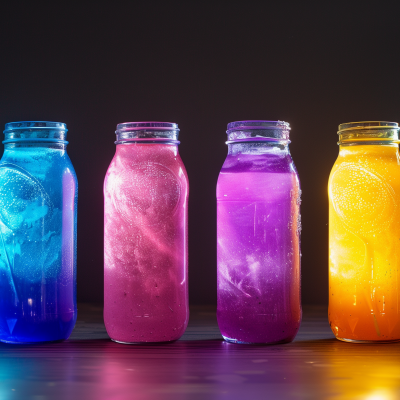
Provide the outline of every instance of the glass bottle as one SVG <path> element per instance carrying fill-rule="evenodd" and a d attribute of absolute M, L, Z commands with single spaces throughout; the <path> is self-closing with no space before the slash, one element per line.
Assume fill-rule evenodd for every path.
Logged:
<path fill-rule="evenodd" d="M 186 171 L 178 151 L 178 125 L 173 123 L 155 122 L 133 122 L 118 124 L 116 132 L 116 152 L 106 174 L 104 185 L 105 210 L 104 241 L 104 319 L 107 331 L 112 340 L 124 343 L 165 342 L 179 339 L 186 329 L 189 315 L 188 302 L 188 248 L 188 180 Z"/>
<path fill-rule="evenodd" d="M 300 287 L 300 188 L 298 175 L 289 151 L 289 124 L 281 121 L 241 121 L 228 124 L 228 154 L 219 176 L 217 187 L 217 262 L 218 300 L 217 315 L 219 327 L 224 338 L 227 342 L 244 343 L 280 343 L 289 342 L 293 340 L 299 328 L 301 320 Z"/>
<path fill-rule="evenodd" d="M 16 343 L 54 341 L 68 338 L 75 324 L 77 315 L 76 296 L 76 253 L 77 181 L 74 169 L 67 154 L 67 129 L 65 123 L 34 121 L 26 121 L 5 124 L 4 152 L 0 164 L 0 338 L 1 342 Z"/>
<path fill-rule="evenodd" d="M 400 340 L 400 305 L 399 288 L 400 274 L 399 270 L 400 256 L 400 160 L 398 148 L 398 124 L 390 122 L 358 122 L 339 125 L 339 155 L 331 172 L 328 185 L 329 197 L 329 320 L 333 332 L 338 339 L 351 342 L 387 342 Z"/>

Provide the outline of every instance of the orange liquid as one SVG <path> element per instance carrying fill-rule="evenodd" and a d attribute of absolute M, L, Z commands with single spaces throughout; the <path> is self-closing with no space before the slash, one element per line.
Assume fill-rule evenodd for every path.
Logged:
<path fill-rule="evenodd" d="M 341 146 L 338 158 L 331 172 L 328 188 L 329 194 L 329 321 L 333 332 L 338 339 L 353 341 L 400 341 L 400 329 L 399 314 L 400 298 L 399 294 L 400 268 L 400 159 L 397 145 L 367 145 Z"/>

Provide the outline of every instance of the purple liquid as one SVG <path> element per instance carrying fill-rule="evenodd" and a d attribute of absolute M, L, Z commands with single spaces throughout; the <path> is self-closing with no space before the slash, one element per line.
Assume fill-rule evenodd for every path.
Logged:
<path fill-rule="evenodd" d="M 219 176 L 217 188 L 217 221 L 218 305 L 217 314 L 219 327 L 225 340 L 242 343 L 281 343 L 293 340 L 299 328 L 301 320 L 300 287 L 300 190 L 298 176 L 287 147 L 266 145 L 262 143 L 232 144 Z"/>

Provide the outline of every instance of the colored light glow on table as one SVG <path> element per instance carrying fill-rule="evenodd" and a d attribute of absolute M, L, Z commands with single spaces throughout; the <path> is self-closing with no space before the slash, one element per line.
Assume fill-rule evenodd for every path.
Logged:
<path fill-rule="evenodd" d="M 365 398 L 365 400 L 391 400 L 395 398 L 391 395 L 391 394 L 386 391 L 383 392 L 379 391 L 377 392 L 372 394 Z"/>

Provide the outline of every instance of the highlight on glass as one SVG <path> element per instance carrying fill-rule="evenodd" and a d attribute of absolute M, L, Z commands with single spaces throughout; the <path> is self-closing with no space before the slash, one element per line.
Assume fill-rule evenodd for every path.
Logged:
<path fill-rule="evenodd" d="M 217 186 L 217 315 L 219 328 L 226 341 L 237 343 L 283 343 L 292 341 L 297 333 L 301 322 L 300 283 L 300 199 L 301 193 L 298 175 L 289 151 L 289 124 L 282 121 L 252 121 L 231 122 L 228 126 L 228 154 L 220 173 Z"/>
<path fill-rule="evenodd" d="M 22 343 L 64 340 L 68 338 L 75 324 L 77 315 L 76 296 L 76 253 L 77 181 L 75 172 L 67 153 L 67 128 L 65 123 L 41 121 L 25 121 L 5 124 L 4 152 L 0 165 L 0 341 L 10 343 Z"/>
<path fill-rule="evenodd" d="M 178 125 L 174 123 L 156 122 L 134 122 L 118 124 L 116 132 L 116 152 L 105 177 L 104 188 L 105 211 L 104 219 L 104 319 L 107 331 L 112 340 L 123 343 L 166 342 L 179 339 L 186 329 L 189 317 L 188 298 L 188 180 L 186 171 L 178 151 Z"/>
<path fill-rule="evenodd" d="M 339 128 L 339 154 L 331 172 L 328 185 L 329 199 L 329 321 L 333 332 L 338 339 L 350 342 L 388 342 L 400 340 L 400 300 L 399 291 L 400 273 L 399 269 L 400 251 L 400 180 L 398 124 L 393 122 L 370 121 L 341 124 Z"/>

